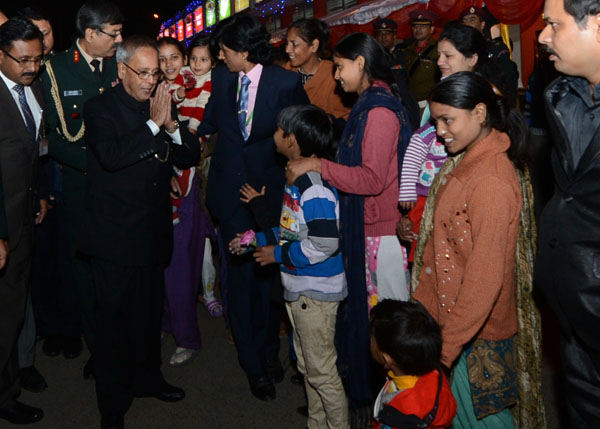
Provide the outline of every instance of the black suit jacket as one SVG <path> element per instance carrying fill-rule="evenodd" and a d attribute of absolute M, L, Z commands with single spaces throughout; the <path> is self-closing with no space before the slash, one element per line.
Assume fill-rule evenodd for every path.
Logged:
<path fill-rule="evenodd" d="M 140 103 L 127 94 L 122 84 L 92 99 L 84 105 L 84 118 L 86 125 L 85 139 L 88 147 L 88 171 L 86 185 L 84 227 L 79 242 L 79 249 L 85 254 L 126 266 L 167 265 L 172 252 L 172 211 L 169 194 L 173 163 L 185 169 L 197 163 L 200 153 L 198 139 L 187 131 L 187 123 L 183 123 L 179 128 L 183 142 L 181 146 L 174 144 L 163 129 L 155 137 L 146 123 L 150 118 L 149 101 Z"/>
<path fill-rule="evenodd" d="M 37 181 L 39 165 L 39 144 L 33 142 L 28 132 L 16 101 L 7 87 L 4 80 L 0 79 L 0 168 L 2 176 L 4 211 L 0 209 L 0 226 L 2 222 L 2 215 L 5 214 L 10 251 L 14 249 L 21 239 L 21 233 L 24 225 L 33 225 L 34 215 L 34 200 L 37 195 Z M 43 88 L 37 79 L 31 86 L 37 102 L 43 110 L 44 108 Z M 38 132 L 38 136 L 44 135 L 44 118 L 43 116 Z"/>
<path fill-rule="evenodd" d="M 600 360 L 600 339 L 598 332 L 600 325 L 600 128 L 593 130 L 581 130 L 580 134 L 589 131 L 591 141 L 578 163 L 574 162 L 572 147 L 574 143 L 569 138 L 567 128 L 577 129 L 582 126 L 563 113 L 559 116 L 556 106 L 560 99 L 568 103 L 583 102 L 580 98 L 573 96 L 568 81 L 583 79 L 563 76 L 553 82 L 546 91 L 545 97 L 550 129 L 553 140 L 552 163 L 555 180 L 555 193 L 544 209 L 541 218 L 539 228 L 539 246 L 535 277 L 553 310 L 558 317 L 566 335 L 577 337 L 579 343 Z M 566 106 L 563 111 L 570 111 L 571 106 Z M 587 81 L 581 86 L 587 90 Z"/>
<path fill-rule="evenodd" d="M 273 65 L 264 65 L 258 87 L 249 139 L 245 142 L 238 124 L 237 111 L 237 97 L 238 73 L 231 73 L 222 65 L 213 70 L 213 84 L 211 97 L 206 107 L 203 121 L 198 130 L 199 135 L 219 132 L 208 176 L 207 199 L 208 207 L 216 218 L 221 221 L 229 219 L 240 207 L 247 207 L 240 200 L 239 190 L 244 183 L 248 183 L 258 190 L 266 185 L 266 195 L 270 211 L 280 212 L 285 180 L 283 168 L 286 160 L 275 151 L 273 135 L 277 128 L 276 117 L 281 110 L 289 105 L 310 104 L 309 100 L 301 84 L 298 74 Z"/>

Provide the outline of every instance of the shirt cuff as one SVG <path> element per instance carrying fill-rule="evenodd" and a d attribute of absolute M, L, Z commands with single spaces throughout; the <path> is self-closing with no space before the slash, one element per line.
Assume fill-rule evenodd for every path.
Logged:
<path fill-rule="evenodd" d="M 152 132 L 155 137 L 160 131 L 160 129 L 155 122 L 151 119 L 149 119 L 146 123 Z"/>
<path fill-rule="evenodd" d="M 167 130 L 166 132 L 171 138 L 174 144 L 182 146 L 182 139 L 180 133 L 179 128 L 172 133 L 169 133 Z"/>

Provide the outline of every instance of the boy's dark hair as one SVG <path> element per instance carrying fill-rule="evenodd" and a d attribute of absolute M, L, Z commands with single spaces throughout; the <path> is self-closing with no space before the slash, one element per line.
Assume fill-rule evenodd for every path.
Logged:
<path fill-rule="evenodd" d="M 211 60 L 214 66 L 216 59 L 213 55 L 211 47 L 210 39 L 210 35 L 205 32 L 200 33 L 191 40 L 188 47 L 188 61 L 191 56 L 192 50 L 197 47 L 207 46 Z"/>
<path fill-rule="evenodd" d="M 408 302 L 389 300 L 383 300 L 371 310 L 370 319 L 370 332 L 380 351 L 387 353 L 401 370 L 408 375 L 420 376 L 428 373 L 439 367 L 441 359 L 442 341 L 440 327 L 420 302 Z"/>
<path fill-rule="evenodd" d="M 327 114 L 321 109 L 313 105 L 297 105 L 287 107 L 281 110 L 277 118 L 277 126 L 282 129 L 285 137 L 294 134 L 301 151 L 301 156 L 308 157 L 314 154 L 319 157 L 327 157 L 333 136 L 333 128 L 330 120 Z"/>
<path fill-rule="evenodd" d="M 7 51 L 11 50 L 15 41 L 20 40 L 24 41 L 39 40 L 42 45 L 43 43 L 43 35 L 39 29 L 28 19 L 21 17 L 13 17 L 0 26 L 0 49 Z"/>

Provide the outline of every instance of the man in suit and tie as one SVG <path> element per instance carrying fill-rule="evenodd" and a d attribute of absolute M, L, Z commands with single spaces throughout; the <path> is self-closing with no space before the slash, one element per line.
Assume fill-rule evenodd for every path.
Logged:
<path fill-rule="evenodd" d="M 71 330 L 60 335 L 51 335 L 45 340 L 43 351 L 50 356 L 56 356 L 62 352 L 67 359 L 77 357 L 82 351 L 80 332 L 82 327 L 85 339 L 92 355 L 94 351 L 94 293 L 89 263 L 77 253 L 75 242 L 81 229 L 84 207 L 85 176 L 87 169 L 87 150 L 83 137 L 85 129 L 82 111 L 84 103 L 89 99 L 118 84 L 115 56 L 117 44 L 123 40 L 121 35 L 123 18 L 121 11 L 111 2 L 104 0 L 89 0 L 78 11 L 76 21 L 78 37 L 71 48 L 54 56 L 48 63 L 42 76 L 47 104 L 49 155 L 62 165 L 64 202 L 68 227 L 69 253 L 77 291 L 71 291 L 65 298 L 79 295 L 81 308 L 81 328 L 70 322 Z M 90 375 L 90 371 L 84 370 L 84 377 Z"/>
<path fill-rule="evenodd" d="M 259 229 L 248 205 L 239 200 L 239 189 L 247 182 L 256 189 L 266 188 L 265 200 L 271 218 L 277 221 L 281 208 L 285 180 L 283 166 L 286 162 L 276 154 L 273 135 L 277 128 L 276 119 L 279 112 L 289 105 L 310 103 L 297 74 L 269 64 L 269 35 L 256 17 L 245 14 L 235 16 L 222 27 L 220 43 L 221 51 L 220 55 L 229 71 L 217 68 L 213 74 L 213 91 L 205 111 L 204 120 L 197 131 L 199 135 L 219 132 L 208 176 L 207 205 L 219 224 L 224 241 L 228 243 L 238 233 L 250 229 Z M 274 383 L 282 380 L 284 374 L 278 355 L 279 310 L 282 305 L 282 293 L 277 266 L 259 267 L 250 254 L 240 256 L 228 255 L 228 290 L 227 295 L 228 315 L 240 362 L 247 375 L 252 394 L 260 400 L 274 400 L 276 395 Z"/>
<path fill-rule="evenodd" d="M 34 423 L 43 417 L 42 410 L 24 404 L 14 399 L 19 392 L 17 350 L 17 339 L 23 323 L 28 290 L 33 249 L 34 201 L 36 197 L 37 176 L 40 141 L 44 129 L 43 110 L 44 106 L 43 91 L 39 82 L 35 80 L 43 60 L 42 41 L 44 36 L 32 22 L 20 18 L 13 18 L 0 26 L 0 163 L 3 188 L 3 204 L 8 228 L 5 235 L 0 229 L 0 260 L 5 259 L 7 242 L 10 253 L 10 260 L 0 272 L 0 418 L 16 424 Z"/>
<path fill-rule="evenodd" d="M 150 98 L 160 75 L 157 44 L 151 39 L 140 36 L 130 36 L 117 49 L 118 73 L 122 83 L 87 102 L 84 108 L 86 127 L 85 140 L 88 147 L 84 226 L 80 232 L 79 249 L 90 258 L 96 296 L 96 347 L 94 354 L 97 399 L 102 419 L 102 427 L 122 428 L 124 416 L 134 397 L 149 396 L 168 402 L 180 401 L 185 395 L 184 390 L 167 384 L 160 370 L 160 330 L 164 288 L 164 268 L 168 265 L 172 252 L 173 236 L 170 191 L 174 164 L 181 168 L 190 168 L 198 161 L 200 152 L 199 140 L 188 131 L 187 123 L 178 124 L 166 81 L 159 85 L 154 98 Z"/>

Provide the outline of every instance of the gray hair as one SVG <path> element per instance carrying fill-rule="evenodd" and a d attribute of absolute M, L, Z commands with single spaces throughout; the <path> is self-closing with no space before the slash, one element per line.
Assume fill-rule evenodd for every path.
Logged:
<path fill-rule="evenodd" d="M 573 16 L 578 26 L 582 29 L 586 27 L 587 23 L 588 17 L 600 13 L 600 2 L 597 0 L 564 0 L 564 9 L 569 15 Z"/>
<path fill-rule="evenodd" d="M 117 62 L 128 62 L 134 54 L 137 49 L 145 47 L 148 47 L 156 50 L 157 54 L 159 51 L 157 44 L 155 40 L 149 37 L 140 35 L 134 35 L 128 37 L 124 39 L 122 43 L 118 44 L 116 54 L 116 58 Z"/>

